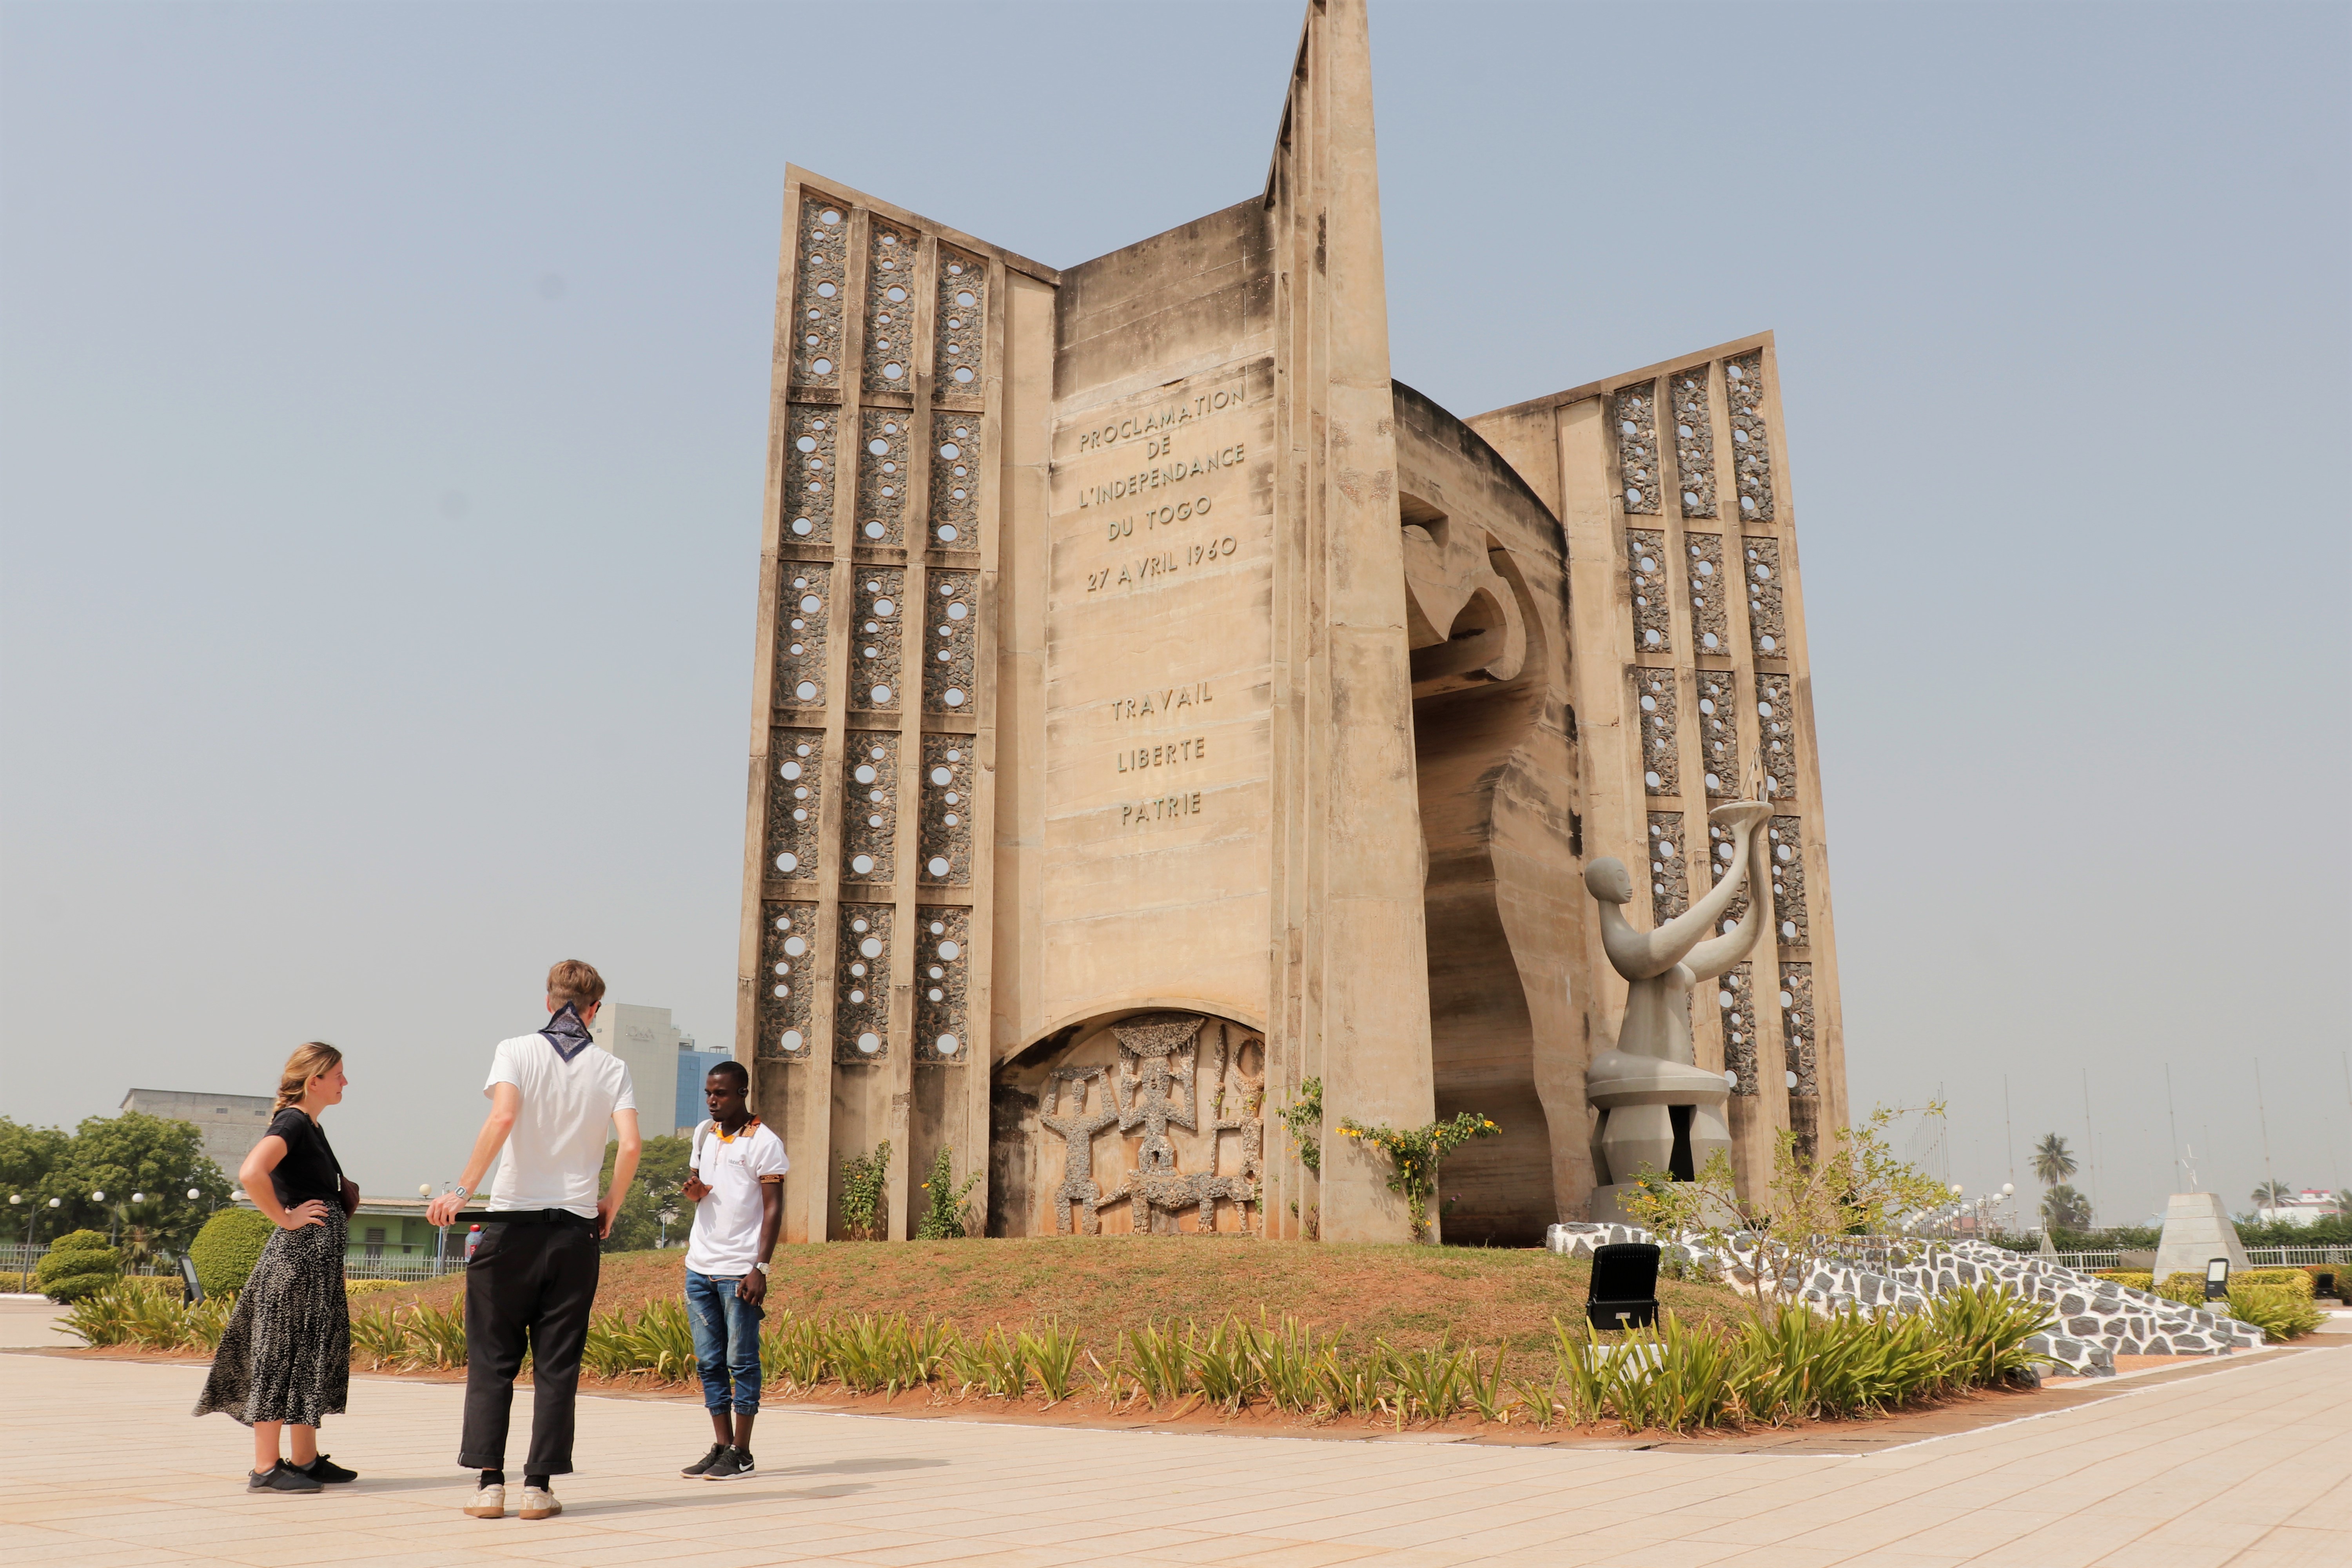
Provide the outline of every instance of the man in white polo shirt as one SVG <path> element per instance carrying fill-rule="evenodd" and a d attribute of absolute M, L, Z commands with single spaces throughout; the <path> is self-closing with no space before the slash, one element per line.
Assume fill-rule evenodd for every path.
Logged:
<path fill-rule="evenodd" d="M 430 1205 L 427 1216 L 436 1226 L 453 1222 L 496 1157 L 500 1163 L 487 1203 L 490 1213 L 466 1266 L 467 1384 L 459 1464 L 481 1471 L 479 1490 L 464 1511 L 471 1517 L 502 1518 L 506 1489 L 503 1466 L 514 1381 L 527 1350 L 534 1364 L 534 1410 L 520 1518 L 541 1520 L 562 1511 L 551 1492 L 551 1476 L 572 1472 L 575 1397 L 581 1360 L 600 1273 L 600 1248 L 638 1165 L 640 1141 L 630 1074 L 619 1058 L 595 1047 L 588 1033 L 606 986 L 593 967 L 566 960 L 549 971 L 546 1002 L 552 1016 L 543 1029 L 499 1043 L 484 1092 L 493 1102 L 460 1184 Z M 598 1186 L 608 1127 L 617 1128 L 618 1145 L 612 1182 L 599 1200 Z"/>
<path fill-rule="evenodd" d="M 748 1478 L 755 1472 L 750 1441 L 761 1389 L 760 1330 L 771 1258 L 780 1230 L 786 1154 L 777 1135 L 750 1113 L 747 1101 L 749 1074 L 740 1062 L 718 1062 L 706 1077 L 705 1099 L 711 1118 L 697 1125 L 684 1194 L 698 1205 L 685 1262 L 686 1295 L 699 1373 L 716 1441 L 683 1475 L 716 1482 Z"/>

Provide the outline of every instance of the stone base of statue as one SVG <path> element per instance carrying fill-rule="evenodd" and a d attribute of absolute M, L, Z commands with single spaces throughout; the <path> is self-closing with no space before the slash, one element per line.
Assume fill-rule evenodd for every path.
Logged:
<path fill-rule="evenodd" d="M 1611 1049 L 1595 1058 L 1587 1072 L 1587 1101 L 1600 1112 L 1591 1137 L 1596 1186 L 1589 1217 L 1601 1222 L 1633 1223 L 1618 1207 L 1618 1194 L 1631 1186 L 1633 1178 L 1645 1168 L 1691 1180 L 1717 1149 L 1728 1152 L 1732 1142 L 1725 1114 L 1729 1089 L 1722 1078 L 1695 1066 Z"/>
<path fill-rule="evenodd" d="M 2209 1193 L 2170 1194 L 2155 1260 L 2154 1283 L 2160 1285 L 2169 1273 L 2187 1272 L 2203 1276 L 2211 1258 L 2227 1258 L 2233 1272 L 2249 1267 L 2246 1252 L 2220 1195 Z"/>

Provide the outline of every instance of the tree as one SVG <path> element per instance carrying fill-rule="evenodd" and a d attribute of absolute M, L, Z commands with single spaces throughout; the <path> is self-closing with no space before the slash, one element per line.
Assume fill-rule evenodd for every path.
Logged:
<path fill-rule="evenodd" d="M 2053 1186 L 2045 1195 L 2041 1210 L 2045 1227 L 2051 1231 L 2088 1229 L 2092 1221 L 2092 1211 L 2088 1199 L 2071 1185 L 2061 1184 Z"/>
<path fill-rule="evenodd" d="M 61 1161 L 70 1142 L 70 1136 L 59 1129 L 27 1126 L 0 1116 L 0 1187 L 28 1198 Z"/>
<path fill-rule="evenodd" d="M 2296 1195 L 2296 1191 L 2286 1184 L 2273 1179 L 2257 1184 L 2252 1193 L 2252 1200 L 2256 1208 L 2273 1207 L 2293 1201 Z"/>
<path fill-rule="evenodd" d="M 203 1151 L 201 1132 L 193 1123 L 136 1112 L 110 1117 L 87 1119 L 79 1124 L 58 1160 L 38 1185 L 40 1198 L 60 1197 L 59 1220 L 103 1232 L 115 1224 L 134 1257 L 159 1246 L 179 1250 L 192 1240 L 211 1212 L 231 1197 L 230 1181 Z M 103 1191 L 105 1200 L 94 1200 L 91 1194 Z"/>
<path fill-rule="evenodd" d="M 2046 1186 L 2054 1187 L 2067 1181 L 2080 1169 L 2063 1137 L 2054 1132 L 2046 1135 L 2035 1147 L 2032 1159 L 2032 1168 L 2036 1175 Z"/>
<path fill-rule="evenodd" d="M 654 1249 L 662 1236 L 658 1214 L 664 1202 L 674 1200 L 684 1183 L 691 1157 L 691 1136 L 671 1135 L 644 1140 L 639 1165 L 603 1248 L 609 1253 Z M 600 1177 L 600 1193 L 610 1182 L 619 1148 L 616 1142 L 609 1143 Z M 677 1234 L 672 1239 L 682 1239 L 688 1226 L 683 1224 L 672 1227 Z M 688 1215 L 691 1205 L 679 1205 Z"/>

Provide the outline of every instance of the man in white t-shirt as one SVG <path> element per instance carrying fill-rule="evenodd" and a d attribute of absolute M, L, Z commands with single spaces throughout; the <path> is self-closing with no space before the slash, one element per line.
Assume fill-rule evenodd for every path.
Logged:
<path fill-rule="evenodd" d="M 572 1472 L 575 1397 L 582 1355 L 600 1272 L 600 1249 L 635 1172 L 641 1143 L 630 1074 L 622 1059 L 594 1046 L 588 1033 L 606 987 L 594 968 L 577 960 L 554 964 L 547 981 L 548 1026 L 498 1044 L 484 1092 L 493 1102 L 460 1183 L 428 1206 L 429 1222 L 445 1226 L 464 1208 L 495 1157 L 499 1162 L 478 1244 L 468 1252 L 465 1295 L 468 1379 L 458 1463 L 481 1472 L 478 1492 L 464 1511 L 474 1518 L 503 1517 L 506 1488 L 503 1466 L 514 1381 L 527 1351 L 534 1363 L 534 1410 L 520 1518 L 542 1520 L 562 1511 L 551 1490 L 552 1475 Z M 618 1145 L 612 1182 L 599 1199 L 598 1187 L 608 1127 L 617 1128 Z"/>
<path fill-rule="evenodd" d="M 711 1117 L 695 1128 L 684 1195 L 698 1205 L 685 1262 L 686 1299 L 714 1443 L 702 1458 L 680 1473 L 714 1481 L 750 1478 L 755 1471 L 750 1439 L 761 1394 L 760 1329 L 771 1257 L 778 1239 L 787 1156 L 776 1134 L 748 1111 L 749 1071 L 738 1061 L 716 1063 L 705 1079 L 705 1100 Z"/>

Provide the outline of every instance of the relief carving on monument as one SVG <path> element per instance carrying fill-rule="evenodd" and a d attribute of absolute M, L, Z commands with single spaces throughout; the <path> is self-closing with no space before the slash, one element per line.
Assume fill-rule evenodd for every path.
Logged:
<path fill-rule="evenodd" d="M 1413 498 L 1405 497 L 1402 506 L 1411 674 L 1416 696 L 1486 681 L 1507 681 L 1518 675 L 1528 658 L 1528 633 L 1517 591 L 1496 566 L 1507 564 L 1507 556 L 1481 528 L 1454 521 Z"/>
<path fill-rule="evenodd" d="M 999 1126 L 996 1136 L 1029 1142 L 1036 1171 L 1035 1199 L 1024 1218 L 1031 1234 L 1253 1233 L 1260 1229 L 1264 1153 L 1264 1041 L 1257 1032 L 1200 1014 L 1162 1012 L 1120 1019 L 1039 1063 L 1006 1068 L 1007 1078 L 1035 1081 L 1037 1112 L 1024 1126 Z"/>

